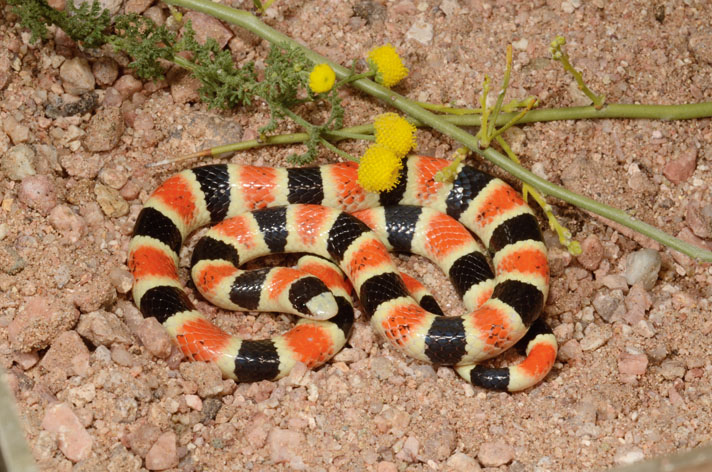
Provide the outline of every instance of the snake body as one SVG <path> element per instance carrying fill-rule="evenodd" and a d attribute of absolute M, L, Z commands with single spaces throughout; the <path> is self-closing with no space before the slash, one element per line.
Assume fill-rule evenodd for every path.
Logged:
<path fill-rule="evenodd" d="M 518 193 L 502 181 L 467 165 L 460 165 L 453 183 L 437 182 L 434 175 L 450 161 L 422 156 L 405 158 L 397 187 L 380 194 L 368 192 L 358 184 L 356 163 L 338 163 L 309 168 L 276 168 L 236 165 L 211 165 L 184 171 L 166 180 L 149 198 L 138 217 L 129 249 L 129 266 L 134 276 L 134 299 L 144 316 L 158 318 L 191 359 L 216 362 L 225 375 L 242 382 L 284 377 L 298 360 L 313 368 L 325 362 L 345 344 L 354 318 L 349 296 L 351 282 L 373 329 L 414 358 L 442 365 L 454 365 L 459 374 L 472 383 L 490 389 L 516 391 L 535 385 L 549 372 L 556 358 L 557 342 L 540 316 L 548 293 L 549 277 L 546 248 L 535 216 Z M 282 310 L 306 316 L 289 332 L 267 340 L 244 340 L 223 332 L 195 309 L 178 278 L 178 254 L 185 238 L 196 229 L 210 223 L 215 225 L 195 247 L 190 267 L 198 290 L 224 307 L 254 310 Z M 399 274 L 387 251 L 411 251 L 433 259 L 449 276 L 470 312 L 458 317 L 445 317 L 431 295 L 423 294 L 416 282 Z M 240 271 L 237 266 L 262 255 L 284 252 L 311 252 L 333 262 L 310 256 L 300 261 L 298 268 L 276 268 Z M 526 360 L 507 368 L 489 368 L 477 364 L 516 345 L 524 350 Z M 471 237 L 470 230 L 484 243 L 486 251 Z M 492 253 L 493 274 L 485 253 Z M 348 283 L 333 265 L 338 265 L 348 278 Z"/>

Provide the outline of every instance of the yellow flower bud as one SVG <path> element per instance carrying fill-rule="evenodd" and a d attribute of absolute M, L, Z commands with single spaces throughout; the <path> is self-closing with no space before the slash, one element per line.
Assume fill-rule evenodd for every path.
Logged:
<path fill-rule="evenodd" d="M 372 68 L 376 69 L 376 81 L 386 87 L 392 87 L 406 77 L 409 71 L 403 64 L 402 60 L 394 48 L 391 44 L 386 44 L 370 51 L 368 55 L 368 61 Z"/>
<path fill-rule="evenodd" d="M 324 93 L 330 91 L 335 82 L 335 73 L 329 65 L 324 63 L 316 65 L 312 70 L 309 77 L 309 88 L 315 93 Z"/>
<path fill-rule="evenodd" d="M 376 142 L 385 146 L 390 149 L 399 157 L 403 157 L 412 149 L 416 147 L 416 142 L 415 137 L 416 127 L 412 124 L 402 117 L 394 113 L 386 113 L 376 117 L 374 121 L 374 131 Z"/>

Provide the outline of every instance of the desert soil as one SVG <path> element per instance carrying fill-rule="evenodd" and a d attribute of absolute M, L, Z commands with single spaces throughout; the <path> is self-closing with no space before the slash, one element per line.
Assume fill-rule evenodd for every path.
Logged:
<path fill-rule="evenodd" d="M 8 6 L 0 1 L 0 354 L 34 456 L 42 471 L 226 470 L 395 471 L 553 471 L 598 470 L 708 444 L 712 437 L 712 269 L 555 199 L 549 200 L 556 214 L 585 248 L 581 257 L 571 257 L 547 230 L 552 268 L 552 289 L 545 312 L 562 350 L 553 371 L 538 386 L 518 394 L 489 392 L 467 384 L 450 369 L 412 360 L 376 337 L 361 316 L 346 348 L 317 372 L 298 368 L 283 380 L 244 385 L 221 379 L 213 366 L 183 360 L 154 320 L 144 321 L 131 300 L 126 252 L 136 214 L 153 189 L 175 171 L 198 164 L 197 160 L 150 169 L 144 165 L 219 144 L 254 138 L 269 114 L 263 105 L 226 112 L 211 110 L 197 100 L 195 83 L 173 70 L 159 83 L 136 81 L 122 56 L 105 51 L 82 51 L 55 28 L 46 41 L 33 45 Z M 549 55 L 549 43 L 557 33 L 567 37 L 567 51 L 590 87 L 611 102 L 665 104 L 712 101 L 712 3 L 702 0 L 669 1 L 541 0 L 398 0 L 276 1 L 263 18 L 270 25 L 346 66 L 380 44 L 393 43 L 412 73 L 396 90 L 420 101 L 473 107 L 486 73 L 497 83 L 503 72 L 505 47 L 514 44 L 514 69 L 508 98 L 538 97 L 543 108 L 589 104 L 574 82 Z M 686 240 L 712 248 L 712 127 L 709 120 L 659 121 L 617 119 L 539 123 L 515 128 L 506 135 L 528 169 L 572 190 L 613 205 Z M 192 294 L 199 308 L 232 333 L 263 338 L 292 324 L 286 316 L 221 313 Z M 192 15 L 197 30 L 216 34 L 239 62 L 255 60 L 259 69 L 269 44 L 241 30 Z M 447 311 L 462 310 L 447 280 L 428 261 L 399 256 L 400 264 L 435 290 Z M 363 124 L 389 108 L 355 91 L 343 91 L 347 125 Z M 218 161 L 282 166 L 291 148 L 273 148 L 240 153 Z M 436 132 L 418 131 L 419 152 L 448 158 L 459 145 Z M 102 1 L 107 5 L 166 20 L 167 8 L 150 0 Z M 357 155 L 364 143 L 342 143 L 342 148 Z M 251 8 L 251 1 L 227 1 L 236 7 Z M 318 162 L 334 161 L 336 156 L 323 151 Z M 503 175 L 475 157 L 478 166 Z"/>

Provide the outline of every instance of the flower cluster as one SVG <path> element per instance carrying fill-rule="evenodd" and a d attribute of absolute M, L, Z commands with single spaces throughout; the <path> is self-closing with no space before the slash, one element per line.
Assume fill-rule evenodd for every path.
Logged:
<path fill-rule="evenodd" d="M 392 87 L 403 79 L 408 76 L 409 70 L 403 64 L 402 60 L 394 48 L 390 43 L 371 50 L 368 55 L 368 62 L 372 69 L 376 70 L 376 81 L 386 87 Z"/>
<path fill-rule="evenodd" d="M 402 159 L 416 145 L 415 136 L 416 127 L 395 113 L 387 113 L 378 116 L 374 121 L 374 132 L 376 143 L 370 146 L 361 158 L 358 173 L 359 183 L 367 190 L 373 192 L 381 192 L 390 190 L 398 184 L 403 163 Z"/>

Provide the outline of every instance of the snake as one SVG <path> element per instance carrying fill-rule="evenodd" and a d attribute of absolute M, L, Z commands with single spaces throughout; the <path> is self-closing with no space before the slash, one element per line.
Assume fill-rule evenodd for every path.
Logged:
<path fill-rule="evenodd" d="M 235 164 L 213 164 L 182 171 L 168 178 L 151 194 L 138 214 L 129 246 L 128 265 L 134 278 L 133 299 L 144 316 L 159 320 L 189 360 L 215 362 L 225 377 L 241 382 L 275 380 L 288 374 L 299 361 L 311 369 L 324 364 L 346 344 L 355 318 L 351 294 L 355 293 L 373 330 L 409 356 L 431 364 L 453 366 L 462 378 L 484 389 L 515 392 L 537 385 L 551 370 L 558 354 L 556 339 L 541 315 L 550 289 L 547 252 L 537 218 L 520 194 L 504 181 L 461 162 L 450 182 L 435 177 L 451 160 L 413 155 L 404 158 L 395 187 L 380 193 L 366 191 L 358 182 L 358 163 L 342 162 L 312 167 L 277 168 Z M 225 332 L 196 309 L 179 277 L 179 255 L 186 238 L 201 226 L 213 225 L 195 245 L 189 266 L 196 290 L 222 308 L 255 311 L 281 311 L 302 316 L 291 330 L 268 339 L 243 339 Z M 417 281 L 399 271 L 392 258 L 391 251 L 415 253 L 432 259 L 449 277 L 469 312 L 459 316 L 446 316 L 431 294 Z M 244 270 L 240 266 L 262 256 L 289 252 L 308 253 L 293 267 L 272 267 Z M 498 368 L 481 363 L 514 347 L 525 357 L 521 362 Z"/>

